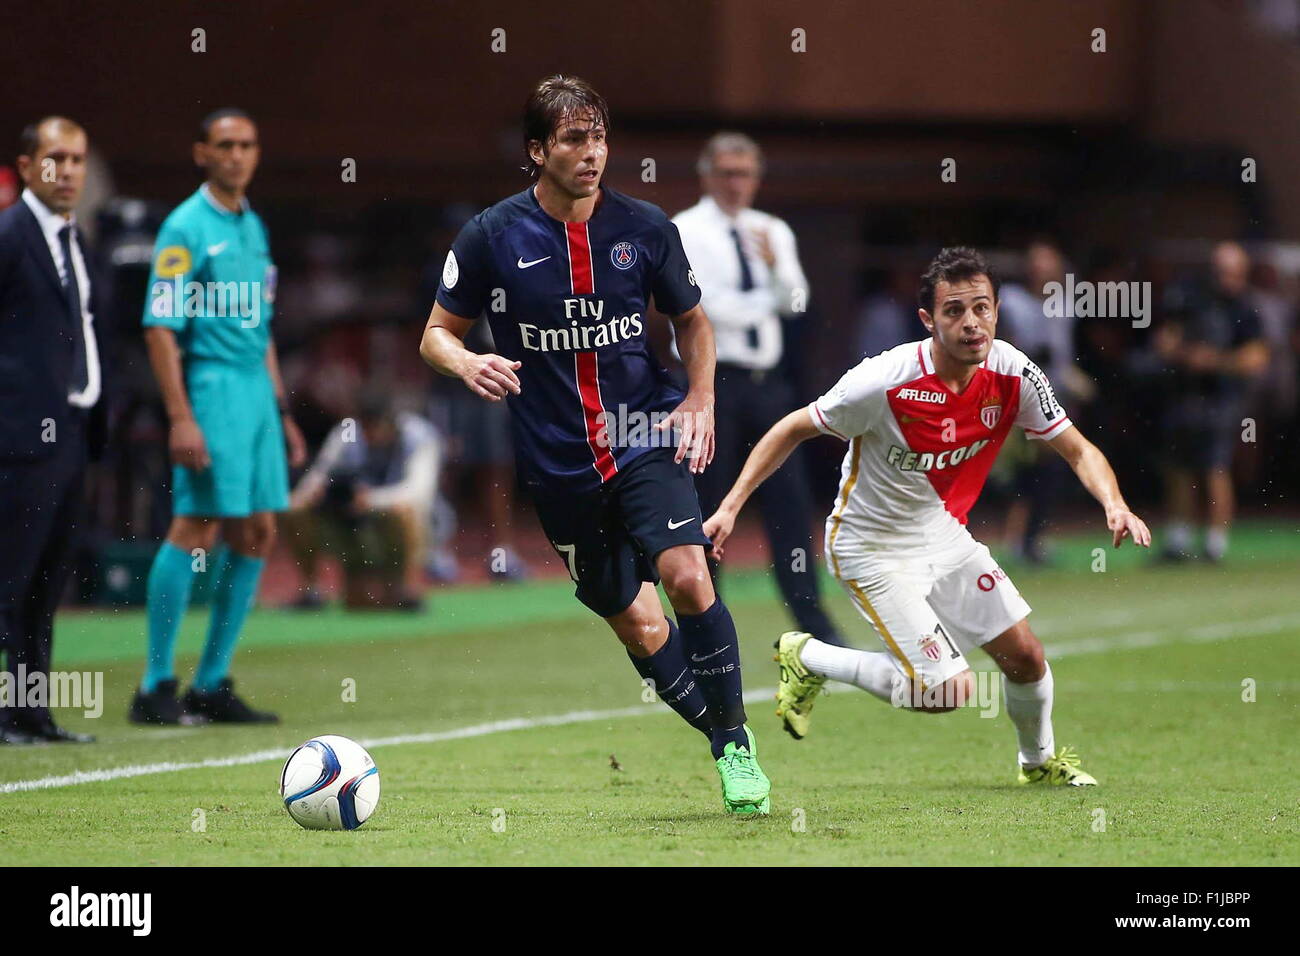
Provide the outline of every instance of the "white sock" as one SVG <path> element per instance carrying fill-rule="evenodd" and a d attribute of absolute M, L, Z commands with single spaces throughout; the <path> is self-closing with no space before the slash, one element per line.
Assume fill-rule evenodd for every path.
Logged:
<path fill-rule="evenodd" d="M 1050 666 L 1045 662 L 1044 677 L 1033 683 L 1016 683 L 1009 681 L 1003 674 L 1002 683 L 1007 712 L 1016 728 L 1019 746 L 1019 758 L 1022 768 L 1039 766 L 1055 753 L 1055 747 L 1051 716 L 1054 693 L 1054 682 Z"/>
<path fill-rule="evenodd" d="M 800 656 L 805 666 L 814 674 L 844 683 L 852 684 L 885 701 L 891 701 L 895 681 L 902 679 L 885 652 L 871 652 L 828 644 L 811 637 L 802 646 Z"/>
<path fill-rule="evenodd" d="M 1205 540 L 1206 553 L 1209 557 L 1216 560 L 1223 558 L 1226 553 L 1228 545 L 1228 531 L 1221 527 L 1212 527 L 1206 529 Z"/>

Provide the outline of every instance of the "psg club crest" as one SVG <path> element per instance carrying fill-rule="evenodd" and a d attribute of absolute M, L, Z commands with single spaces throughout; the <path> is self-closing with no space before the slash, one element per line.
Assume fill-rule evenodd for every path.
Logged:
<path fill-rule="evenodd" d="M 631 242 L 623 241 L 614 245 L 611 250 L 611 263 L 620 270 L 626 270 L 632 267 L 637 259 L 637 252 L 635 247 Z"/>
<path fill-rule="evenodd" d="M 926 657 L 934 662 L 938 662 L 941 655 L 941 649 L 937 640 L 931 635 L 926 635 L 921 641 L 920 648 Z"/>
<path fill-rule="evenodd" d="M 980 417 L 982 422 L 988 429 L 992 430 L 1000 420 L 1002 409 L 1000 402 L 981 406 L 980 413 Z"/>

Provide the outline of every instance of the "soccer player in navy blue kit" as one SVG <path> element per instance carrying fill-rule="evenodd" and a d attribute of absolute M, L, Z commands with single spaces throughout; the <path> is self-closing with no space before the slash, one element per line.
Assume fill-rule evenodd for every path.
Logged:
<path fill-rule="evenodd" d="M 439 373 L 460 378 L 475 395 L 492 402 L 508 399 L 519 469 L 548 538 L 569 569 L 579 600 L 610 624 L 639 673 L 674 711 L 710 739 L 727 812 L 743 816 L 768 813 L 770 784 L 758 764 L 753 734 L 745 725 L 738 639 L 732 616 L 713 589 L 705 559 L 706 537 L 691 474 L 703 471 L 714 455 L 714 336 L 676 228 L 659 208 L 603 187 L 609 117 L 606 103 L 586 81 L 557 75 L 539 82 L 525 106 L 524 133 L 531 182 L 526 189 L 488 208 L 466 224 L 451 247 L 420 351 Z M 684 397 L 655 359 L 646 337 L 650 300 L 671 319 L 690 385 Z M 476 319 L 486 311 L 497 354 L 467 351 L 462 341 Z M 656 588 L 660 580 L 678 619 L 665 618 Z"/>

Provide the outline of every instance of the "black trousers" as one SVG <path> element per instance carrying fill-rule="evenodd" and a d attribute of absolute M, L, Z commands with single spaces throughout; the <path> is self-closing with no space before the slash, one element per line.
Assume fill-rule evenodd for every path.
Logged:
<path fill-rule="evenodd" d="M 0 651 L 4 651 L 1 669 L 13 674 L 16 683 L 19 665 L 25 666 L 25 674 L 50 673 L 54 614 L 71 572 L 77 527 L 81 519 L 87 448 L 84 416 L 78 413 L 56 433 L 53 454 L 38 460 L 0 461 Z M 0 726 L 36 728 L 51 718 L 46 707 L 22 707 L 0 707 Z"/>
<path fill-rule="evenodd" d="M 779 589 L 799 628 L 829 643 L 843 644 L 843 640 L 821 606 L 811 534 L 812 502 L 801 448 L 796 448 L 784 465 L 761 485 L 755 495 L 760 508 Z M 737 477 L 750 451 L 768 429 L 797 406 L 793 387 L 777 372 L 757 373 L 735 366 L 718 363 L 715 379 L 716 447 L 714 463 L 695 479 L 702 512 L 706 517 L 714 512 Z M 716 584 L 720 584 L 718 562 L 708 562 Z"/>

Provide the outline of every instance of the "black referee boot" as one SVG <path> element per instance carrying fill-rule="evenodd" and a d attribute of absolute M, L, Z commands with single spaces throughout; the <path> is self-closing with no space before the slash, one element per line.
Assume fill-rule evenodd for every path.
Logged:
<path fill-rule="evenodd" d="M 128 715 L 130 722 L 141 724 L 170 725 L 190 725 L 202 722 L 188 713 L 177 698 L 178 682 L 174 679 L 158 682 L 154 691 L 149 694 L 138 688 L 132 701 Z"/>
<path fill-rule="evenodd" d="M 255 710 L 233 693 L 233 680 L 225 677 L 214 692 L 201 692 L 192 687 L 188 689 L 181 701 L 182 706 L 189 713 L 215 723 L 279 723 L 279 717 L 274 713 Z"/>

